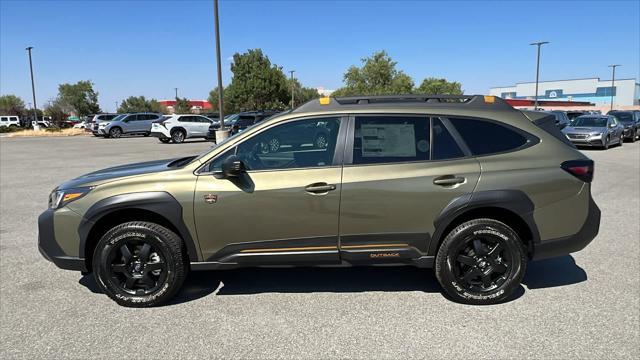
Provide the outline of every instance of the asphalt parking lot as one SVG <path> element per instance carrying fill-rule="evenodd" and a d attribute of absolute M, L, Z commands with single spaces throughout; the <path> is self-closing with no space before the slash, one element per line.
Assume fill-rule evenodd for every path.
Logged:
<path fill-rule="evenodd" d="M 477 307 L 457 304 L 445 299 L 432 271 L 409 268 L 369 268 L 253 269 L 192 273 L 176 301 L 166 306 L 149 309 L 124 309 L 99 292 L 91 276 L 60 270 L 42 258 L 37 249 L 37 216 L 45 209 L 49 192 L 60 182 L 84 173 L 117 164 L 182 156 L 207 150 L 209 142 L 190 142 L 179 145 L 165 145 L 152 138 L 97 139 L 90 136 L 70 138 L 0 138 L 1 219 L 0 224 L 0 358 L 118 358 L 122 357 L 173 358 L 231 357 L 236 358 L 398 358 L 452 357 L 459 358 L 640 358 L 640 142 L 606 150 L 584 150 L 596 163 L 593 196 L 603 212 L 600 234 L 588 248 L 571 256 L 531 263 L 517 298 L 500 305 Z"/>

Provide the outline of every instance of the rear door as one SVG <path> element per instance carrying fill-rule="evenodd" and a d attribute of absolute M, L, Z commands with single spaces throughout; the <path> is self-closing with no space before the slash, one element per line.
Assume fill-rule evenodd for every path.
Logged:
<path fill-rule="evenodd" d="M 342 258 L 351 262 L 405 262 L 426 254 L 434 227 L 434 220 L 453 199 L 472 192 L 478 181 L 480 170 L 479 163 L 460 146 L 451 133 L 456 131 L 442 120 L 424 115 L 404 115 L 357 115 L 351 118 L 345 154 L 340 212 L 340 253 Z"/>

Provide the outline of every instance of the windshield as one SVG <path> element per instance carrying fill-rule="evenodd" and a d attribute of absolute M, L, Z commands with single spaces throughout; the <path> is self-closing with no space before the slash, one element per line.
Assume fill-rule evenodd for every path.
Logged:
<path fill-rule="evenodd" d="M 610 112 L 609 115 L 613 115 L 614 116 L 620 121 L 624 123 L 629 123 L 633 122 L 633 118 L 631 113 L 625 112 Z"/>
<path fill-rule="evenodd" d="M 572 125 L 575 127 L 606 127 L 607 123 L 607 118 L 599 117 L 579 117 L 574 120 L 574 121 Z"/>

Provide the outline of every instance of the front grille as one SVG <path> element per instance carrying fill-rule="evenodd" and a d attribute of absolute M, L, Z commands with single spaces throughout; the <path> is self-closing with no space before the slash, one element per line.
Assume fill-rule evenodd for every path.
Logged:
<path fill-rule="evenodd" d="M 584 134 L 568 134 L 568 137 L 572 139 L 587 139 L 588 135 Z"/>

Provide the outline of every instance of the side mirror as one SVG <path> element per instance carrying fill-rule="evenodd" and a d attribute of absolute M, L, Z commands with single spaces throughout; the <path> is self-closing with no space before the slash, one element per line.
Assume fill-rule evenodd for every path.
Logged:
<path fill-rule="evenodd" d="M 237 177 L 246 171 L 245 165 L 240 158 L 236 155 L 231 155 L 225 159 L 222 164 L 222 175 L 226 178 L 233 177 Z"/>
<path fill-rule="evenodd" d="M 616 126 L 616 125 L 612 123 L 608 126 L 611 128 L 615 128 Z"/>

